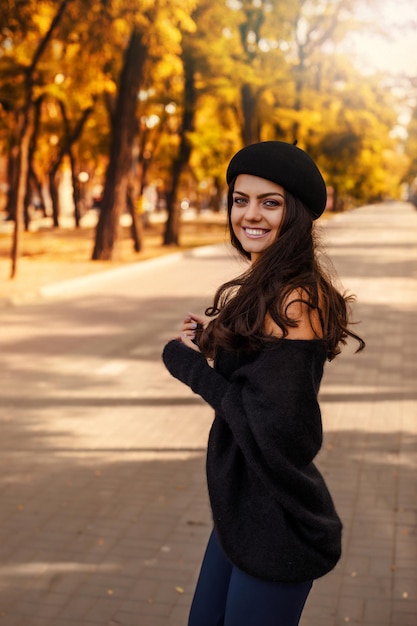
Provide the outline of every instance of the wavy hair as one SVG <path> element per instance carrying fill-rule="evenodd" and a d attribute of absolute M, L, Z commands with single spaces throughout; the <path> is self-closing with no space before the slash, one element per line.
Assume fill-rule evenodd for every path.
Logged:
<path fill-rule="evenodd" d="M 288 296 L 295 291 L 301 295 L 296 300 L 305 303 L 310 311 L 317 310 L 322 324 L 322 339 L 325 343 L 328 361 L 336 358 L 349 336 L 358 342 L 357 352 L 365 347 L 364 340 L 350 329 L 350 305 L 355 297 L 340 292 L 335 285 L 330 273 L 325 267 L 325 255 L 320 252 L 311 214 L 299 199 L 285 191 L 285 211 L 278 237 L 243 274 L 221 285 L 215 293 L 213 304 L 204 312 L 213 319 L 202 333 L 199 340 L 200 350 L 209 358 L 215 358 L 219 348 L 234 351 L 255 352 L 267 345 L 275 344 L 281 339 L 266 333 L 265 320 L 268 314 L 282 331 L 282 339 L 288 335 L 288 328 L 295 327 L 298 323 L 287 316 L 288 302 Z M 229 188 L 228 225 L 232 244 L 245 259 L 250 259 L 250 254 L 243 249 L 233 230 L 231 223 L 232 196 L 234 180 Z"/>

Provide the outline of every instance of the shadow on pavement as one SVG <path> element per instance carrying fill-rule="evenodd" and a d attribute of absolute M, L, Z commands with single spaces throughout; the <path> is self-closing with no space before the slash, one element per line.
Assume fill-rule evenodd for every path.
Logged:
<path fill-rule="evenodd" d="M 0 605 L 3 616 L 21 617 L 28 626 L 46 617 L 58 625 L 69 619 L 78 619 L 89 625 L 100 617 L 103 624 L 183 624 L 172 616 L 185 616 L 205 542 L 211 527 L 206 495 L 204 472 L 204 452 L 191 454 L 185 450 L 157 451 L 151 459 L 141 450 L 88 450 L 82 449 L 54 450 L 45 445 L 27 453 L 26 434 L 22 429 L 20 449 L 2 452 L 1 490 L 2 494 L 1 527 Z M 331 575 L 315 585 L 314 595 L 338 589 L 343 581 L 345 591 L 338 609 L 329 604 L 327 617 L 321 608 L 322 624 L 339 624 L 348 616 L 353 623 L 361 623 L 369 604 L 377 600 L 384 603 L 393 592 L 393 572 L 403 569 L 402 594 L 408 590 L 407 569 L 414 567 L 406 546 L 412 551 L 415 539 L 412 532 L 413 512 L 410 496 L 415 474 L 412 457 L 417 437 L 405 434 L 401 442 L 397 434 L 343 431 L 328 432 L 319 464 L 329 483 L 345 525 L 345 549 L 349 552 Z M 305 623 L 314 623 L 314 596 L 306 610 Z M 355 613 L 346 614 L 349 593 L 355 598 Z M 410 484 L 410 491 L 399 493 L 395 486 L 401 476 L 402 485 Z M 395 549 L 392 553 L 393 517 L 397 518 Z M 375 574 L 382 585 L 380 591 L 374 586 Z M 9 423 L 6 427 L 19 430 L 19 424 Z"/>

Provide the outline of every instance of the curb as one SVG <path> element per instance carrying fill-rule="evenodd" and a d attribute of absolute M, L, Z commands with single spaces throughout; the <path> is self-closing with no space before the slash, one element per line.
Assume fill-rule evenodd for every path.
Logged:
<path fill-rule="evenodd" d="M 178 260 L 183 256 L 184 252 L 177 252 L 152 259 L 130 263 L 123 266 L 89 274 L 60 282 L 42 286 L 38 291 L 39 296 L 45 299 L 52 298 L 77 292 L 83 292 L 93 284 L 96 285 L 105 281 L 118 278 L 129 274 L 138 272 L 138 270 L 149 270 Z"/>
<path fill-rule="evenodd" d="M 76 293 L 80 293 L 84 291 L 93 284 L 95 286 L 101 282 L 127 276 L 131 273 L 136 274 L 140 271 L 152 270 L 157 267 L 162 267 L 171 263 L 176 262 L 185 257 L 196 257 L 209 255 L 220 248 L 225 244 L 211 244 L 168 254 L 155 258 L 127 264 L 123 266 L 86 275 L 41 287 L 38 291 L 39 296 L 45 299 Z"/>
<path fill-rule="evenodd" d="M 91 273 L 81 276 L 45 285 L 33 292 L 28 294 L 28 298 L 10 297 L 0 298 L 0 308 L 13 307 L 36 302 L 40 300 L 45 300 L 85 293 L 90 290 L 92 286 L 96 286 L 109 280 L 113 280 L 140 272 L 149 271 L 155 268 L 174 263 L 185 257 L 196 257 L 209 255 L 223 248 L 227 245 L 221 243 L 219 244 L 212 244 L 189 249 L 178 252 L 173 252 L 151 259 L 129 263 L 118 267 Z"/>

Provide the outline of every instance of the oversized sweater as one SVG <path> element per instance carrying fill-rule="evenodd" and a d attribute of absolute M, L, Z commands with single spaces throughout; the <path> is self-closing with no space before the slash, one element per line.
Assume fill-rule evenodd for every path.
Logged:
<path fill-rule="evenodd" d="M 340 558 L 342 526 L 324 479 L 313 462 L 322 444 L 321 414 L 317 398 L 326 356 L 325 348 L 321 340 L 282 340 L 272 347 L 268 347 L 249 357 L 221 351 L 213 369 L 202 354 L 173 339 L 164 347 L 163 360 L 172 375 L 187 385 L 213 407 L 216 415 L 209 436 L 207 455 L 207 480 L 215 530 L 223 549 L 233 564 L 250 575 L 266 580 L 281 582 L 300 582 L 318 578 L 332 569 Z"/>

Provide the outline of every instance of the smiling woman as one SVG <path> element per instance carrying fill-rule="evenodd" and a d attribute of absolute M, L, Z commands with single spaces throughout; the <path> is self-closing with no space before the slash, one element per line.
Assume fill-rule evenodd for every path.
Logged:
<path fill-rule="evenodd" d="M 326 188 L 321 173 L 310 157 L 296 146 L 275 140 L 246 146 L 233 157 L 228 167 L 228 223 L 232 243 L 251 264 L 246 273 L 219 287 L 205 317 L 191 312 L 185 317 L 180 340 L 172 340 L 164 347 L 163 358 L 168 371 L 211 405 L 215 412 L 207 453 L 207 479 L 214 524 L 190 612 L 189 626 L 297 626 L 313 580 L 329 572 L 337 563 L 341 550 L 341 523 L 324 480 L 313 461 L 322 443 L 321 416 L 317 398 L 326 358 L 332 360 L 350 335 L 364 348 L 364 342 L 349 329 L 348 298 L 340 293 L 318 263 L 312 224 L 326 207 Z"/>
<path fill-rule="evenodd" d="M 250 254 L 252 262 L 264 251 L 268 248 L 278 235 L 285 208 L 285 192 L 282 186 L 259 177 L 246 174 L 242 174 L 237 177 L 233 193 L 233 201 L 230 220 L 234 232 L 242 247 Z"/>

